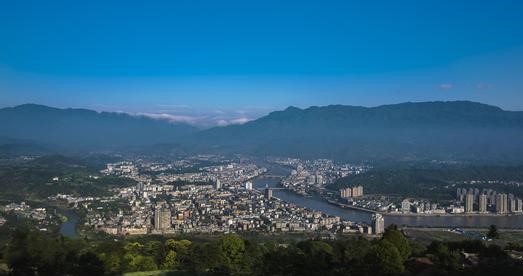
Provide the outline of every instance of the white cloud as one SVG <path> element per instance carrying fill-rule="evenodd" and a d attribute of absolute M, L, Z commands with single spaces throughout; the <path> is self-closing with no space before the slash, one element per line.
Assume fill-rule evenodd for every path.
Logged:
<path fill-rule="evenodd" d="M 206 127 L 223 126 L 232 125 L 243 124 L 250 121 L 251 119 L 244 117 L 226 117 L 206 116 L 202 116 L 176 115 L 165 113 L 135 113 L 134 116 L 140 116 L 149 118 L 157 120 L 164 120 L 173 123 L 184 123 L 196 126 L 202 127 Z"/>
<path fill-rule="evenodd" d="M 439 85 L 439 88 L 445 90 L 449 90 L 453 88 L 455 86 L 451 83 L 443 83 Z"/>
<path fill-rule="evenodd" d="M 250 121 L 252 121 L 251 120 L 245 117 L 240 117 L 242 118 L 226 119 L 219 119 L 216 121 L 216 125 L 220 126 L 233 125 L 237 125 L 246 123 Z"/>
<path fill-rule="evenodd" d="M 189 116 L 181 115 L 175 115 L 164 113 L 138 113 L 134 115 L 136 115 L 158 120 L 164 120 L 173 123 L 185 123 L 189 124 L 196 125 L 199 119 L 198 117 Z"/>
<path fill-rule="evenodd" d="M 246 123 L 250 121 L 251 120 L 245 117 L 240 117 L 242 118 L 239 118 L 231 120 L 230 121 L 231 124 L 242 124 Z"/>

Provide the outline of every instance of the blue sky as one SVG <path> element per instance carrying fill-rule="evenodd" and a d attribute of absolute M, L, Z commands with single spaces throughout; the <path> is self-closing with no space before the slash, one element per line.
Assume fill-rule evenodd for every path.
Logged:
<path fill-rule="evenodd" d="M 301 1 L 83 1 L 19 1 L 0 1 L 0 107 L 32 102 L 60 107 L 81 107 L 100 110 L 169 115 L 172 119 L 211 124 L 241 122 L 290 105 L 305 107 L 313 105 L 344 104 L 371 106 L 408 101 L 449 100 L 472 100 L 496 105 L 513 110 L 523 110 L 523 1 Z"/>

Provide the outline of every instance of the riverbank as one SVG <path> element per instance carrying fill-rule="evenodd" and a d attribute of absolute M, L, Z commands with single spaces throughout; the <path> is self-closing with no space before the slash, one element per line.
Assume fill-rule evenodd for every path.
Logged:
<path fill-rule="evenodd" d="M 429 214 L 419 213 L 421 214 L 413 213 L 395 213 L 383 212 L 382 214 L 386 216 L 399 216 L 404 217 L 402 216 L 425 217 L 504 217 L 519 216 L 523 216 L 523 213 L 506 214 L 484 213 L 464 213 L 452 214 L 448 213 L 442 214 Z"/>
<path fill-rule="evenodd" d="M 418 227 L 433 227 L 450 228 L 454 227 L 467 228 L 487 228 L 493 224 L 497 225 L 499 229 L 523 229 L 523 215 L 506 215 L 472 214 L 456 215 L 452 214 L 446 215 L 441 214 L 419 215 L 409 215 L 385 213 L 354 206 L 347 205 L 346 209 L 336 204 L 330 203 L 323 197 L 316 195 L 309 197 L 300 196 L 287 190 L 274 189 L 273 195 L 284 201 L 314 210 L 337 216 L 349 221 L 371 223 L 371 218 L 373 213 L 379 213 L 384 215 L 386 225 L 395 224 L 399 226 Z M 273 188 L 280 188 L 279 181 L 272 179 L 261 179 L 257 178 L 252 181 L 255 188 L 262 189 L 267 185 Z M 291 173 L 288 169 L 272 164 L 263 164 L 268 170 L 269 174 L 280 174 Z"/>
<path fill-rule="evenodd" d="M 384 213 L 377 211 L 356 206 L 352 205 L 344 204 L 331 200 L 324 198 L 324 200 L 328 202 L 330 204 L 337 206 L 341 208 L 347 208 L 365 212 L 372 213 L 377 213 L 384 214 Z"/>
<path fill-rule="evenodd" d="M 74 238 L 78 236 L 77 225 L 80 219 L 78 215 L 76 214 L 74 210 L 70 209 L 57 209 L 57 211 L 61 216 L 66 217 L 66 220 L 61 224 L 59 232 L 64 236 L 72 238 Z"/>

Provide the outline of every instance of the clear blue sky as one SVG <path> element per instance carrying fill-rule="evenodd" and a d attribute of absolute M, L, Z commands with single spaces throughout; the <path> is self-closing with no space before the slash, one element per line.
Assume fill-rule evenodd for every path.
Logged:
<path fill-rule="evenodd" d="M 335 104 L 374 105 L 410 101 L 467 99 L 498 105 L 508 109 L 523 109 L 523 1 L 470 1 L 466 0 L 412 1 L 225 1 L 17 1 L 0 1 L 0 107 L 32 102 L 62 107 L 85 107 L 100 110 L 158 113 L 197 116 L 208 113 L 235 113 L 250 117 L 290 105 L 301 106 Z"/>

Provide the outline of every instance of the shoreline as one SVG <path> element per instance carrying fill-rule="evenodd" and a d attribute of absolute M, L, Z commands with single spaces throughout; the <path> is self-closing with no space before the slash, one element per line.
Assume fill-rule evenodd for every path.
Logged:
<path fill-rule="evenodd" d="M 322 198 L 330 204 L 346 209 L 352 209 L 366 212 L 371 213 L 376 213 L 380 214 L 384 216 L 393 217 L 506 217 L 519 216 L 523 216 L 523 212 L 521 213 L 495 214 L 497 213 L 459 213 L 455 214 L 447 213 L 442 214 L 420 213 L 395 213 L 379 211 L 374 210 L 365 208 L 341 203 L 325 198 Z"/>
<path fill-rule="evenodd" d="M 502 214 L 498 214 L 492 213 L 491 214 L 485 213 L 479 213 L 447 214 L 449 213 L 443 214 L 419 214 L 413 213 L 409 214 L 397 213 L 381 213 L 385 216 L 394 217 L 503 217 L 522 216 L 523 214 L 523 213 Z"/>
<path fill-rule="evenodd" d="M 427 229 L 440 228 L 453 228 L 457 227 L 462 228 L 485 228 L 494 223 L 500 229 L 514 229 L 516 230 L 523 229 L 522 213 L 508 214 L 497 214 L 493 213 L 489 214 L 470 213 L 456 214 L 444 213 L 446 214 L 415 214 L 389 213 L 341 203 L 334 200 L 325 195 L 323 196 L 318 193 L 313 194 L 310 198 L 296 193 L 289 189 L 283 189 L 291 195 L 299 198 L 308 199 L 298 205 L 315 210 L 320 210 L 327 214 L 336 215 L 351 221 L 370 223 L 370 215 L 378 213 L 384 216 L 386 225 L 393 223 L 399 226 L 403 226 L 418 227 Z M 275 187 L 281 187 L 281 184 L 273 180 Z M 318 204 L 330 205 L 329 206 L 317 207 Z M 268 165 L 269 173 L 272 171 L 272 167 Z M 280 170 L 275 169 L 280 174 Z M 311 207 L 316 205 L 316 208 Z"/>
<path fill-rule="evenodd" d="M 324 198 L 320 196 L 321 198 L 330 204 L 338 207 L 344 209 L 352 209 L 361 211 L 369 213 L 375 213 L 384 214 L 382 212 L 364 208 L 362 207 L 355 206 L 343 204 L 336 202 L 333 201 L 326 198 Z"/>
<path fill-rule="evenodd" d="M 73 208 L 59 208 L 61 209 L 57 209 L 57 213 L 67 218 L 67 220 L 61 223 L 59 229 L 59 233 L 63 235 L 64 236 L 71 238 L 75 238 L 79 236 L 80 234 L 77 227 L 78 227 L 78 222 L 80 221 L 80 217 Z M 71 228 L 72 229 L 67 229 L 67 228 Z"/>

